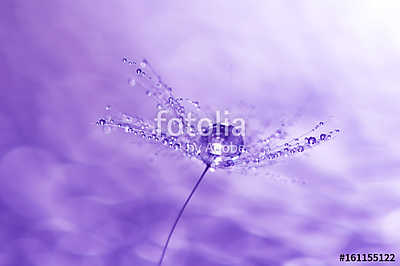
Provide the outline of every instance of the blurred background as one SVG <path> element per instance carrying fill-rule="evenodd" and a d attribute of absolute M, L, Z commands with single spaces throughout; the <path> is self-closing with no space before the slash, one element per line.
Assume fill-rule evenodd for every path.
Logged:
<path fill-rule="evenodd" d="M 309 129 L 322 120 L 331 120 L 342 132 L 336 139 L 303 155 L 261 171 L 244 174 L 219 171 L 208 173 L 181 220 L 169 246 L 164 265 L 310 266 L 343 265 L 338 258 L 340 253 L 395 253 L 400 256 L 400 212 L 399 73 L 400 33 L 398 12 L 400 5 L 398 1 L 157 1 L 100 0 L 96 1 L 41 1 L 3 0 L 0 4 L 0 72 L 0 242 L 0 265 L 39 266 L 139 266 L 156 265 L 169 230 L 183 202 L 204 167 L 200 163 L 174 156 L 166 151 L 155 157 L 158 147 L 140 142 L 133 137 L 117 133 L 105 134 L 94 123 L 104 114 L 106 105 L 111 105 L 113 110 L 137 114 L 152 120 L 155 106 L 142 91 L 127 84 L 134 70 L 121 62 L 124 56 L 139 59 L 146 57 L 178 95 L 198 100 L 205 105 L 223 110 L 240 106 L 259 119 L 260 126 L 280 117 L 293 117 L 293 131 Z M 353 265 L 375 265 L 357 262 Z"/>

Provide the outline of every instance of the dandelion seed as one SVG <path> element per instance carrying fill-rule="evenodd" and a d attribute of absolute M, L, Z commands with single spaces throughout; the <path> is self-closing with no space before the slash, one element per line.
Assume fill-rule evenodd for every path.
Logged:
<path fill-rule="evenodd" d="M 314 136 L 327 122 L 320 122 L 309 131 L 290 140 L 286 129 L 287 123 L 283 123 L 268 136 L 262 136 L 258 138 L 247 138 L 228 122 L 210 118 L 200 107 L 200 103 L 189 99 L 175 96 L 172 89 L 162 81 L 161 77 L 154 70 L 151 64 L 146 60 L 142 60 L 139 64 L 140 68 L 135 67 L 136 76 L 128 81 L 130 86 L 140 86 L 146 90 L 146 94 L 156 102 L 156 109 L 170 115 L 170 119 L 182 124 L 182 134 L 176 136 L 169 132 L 163 132 L 154 121 L 141 118 L 134 115 L 121 114 L 111 115 L 99 119 L 96 124 L 104 129 L 121 128 L 126 133 L 138 136 L 149 142 L 182 154 L 186 157 L 202 161 L 206 167 L 184 203 L 176 218 L 163 247 L 161 257 L 158 264 L 161 266 L 169 243 L 177 225 L 185 209 L 208 170 L 212 172 L 218 169 L 256 169 L 268 166 L 286 158 L 292 157 L 327 141 L 331 139 L 341 131 L 337 129 L 328 132 L 330 134 L 322 133 L 318 136 Z M 190 119 L 197 119 L 203 122 L 207 122 L 208 126 L 194 126 L 190 123 Z M 121 60 L 125 63 L 136 62 L 125 57 Z M 186 101 L 193 107 L 185 106 Z M 107 111 L 110 111 L 110 107 L 106 107 Z M 226 110 L 224 114 L 231 114 Z M 146 73 L 142 70 L 146 68 Z"/>

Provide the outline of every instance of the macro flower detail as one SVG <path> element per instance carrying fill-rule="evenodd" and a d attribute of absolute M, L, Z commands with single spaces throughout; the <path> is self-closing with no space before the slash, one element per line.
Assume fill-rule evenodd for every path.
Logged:
<path fill-rule="evenodd" d="M 185 201 L 177 216 L 165 242 L 158 265 L 162 265 L 168 245 L 179 220 L 192 197 L 208 170 L 223 169 L 247 169 L 265 167 L 309 150 L 334 138 L 341 131 L 337 129 L 324 132 L 320 131 L 327 122 L 320 122 L 311 129 L 300 136 L 290 138 L 284 123 L 266 137 L 250 137 L 245 134 L 245 119 L 235 119 L 231 122 L 226 119 L 222 120 L 220 111 L 216 111 L 216 117 L 213 118 L 201 108 L 199 102 L 186 98 L 178 97 L 173 93 L 173 89 L 165 83 L 149 62 L 145 59 L 139 62 L 124 57 L 122 61 L 134 68 L 133 75 L 128 84 L 133 87 L 142 87 L 147 95 L 155 101 L 156 109 L 158 111 L 157 118 L 153 121 L 131 114 L 124 113 L 116 114 L 110 113 L 100 119 L 95 123 L 106 131 L 117 129 L 141 138 L 148 142 L 161 146 L 172 151 L 178 152 L 187 157 L 199 160 L 204 163 L 205 168 L 194 187 Z M 163 130 L 162 123 L 168 121 L 168 128 Z M 105 108 L 110 112 L 110 107 Z M 197 125 L 192 124 L 197 121 Z"/>
<path fill-rule="evenodd" d="M 210 165 L 210 169 L 223 168 L 237 168 L 262 167 L 270 165 L 284 158 L 292 156 L 313 148 L 334 138 L 340 131 L 337 129 L 318 133 L 326 122 L 320 122 L 309 131 L 295 138 L 289 138 L 284 124 L 266 137 L 250 140 L 242 135 L 234 134 L 235 127 L 228 121 L 221 121 L 217 118 L 212 118 L 200 108 L 200 103 L 189 99 L 175 96 L 172 88 L 163 82 L 160 76 L 146 59 L 139 62 L 123 57 L 123 62 L 134 67 L 134 77 L 129 80 L 129 85 L 135 87 L 139 86 L 143 88 L 146 94 L 155 101 L 156 111 L 167 113 L 167 119 L 181 125 L 169 130 L 163 130 L 153 121 L 142 118 L 135 115 L 125 113 L 117 114 L 111 114 L 98 120 L 96 124 L 108 130 L 118 128 L 129 134 L 141 137 L 147 141 L 181 153 L 185 156 L 192 157 Z M 208 126 L 196 127 L 189 123 L 185 117 L 190 117 L 194 120 L 205 119 L 209 121 Z M 178 130 L 182 134 L 175 135 Z"/>

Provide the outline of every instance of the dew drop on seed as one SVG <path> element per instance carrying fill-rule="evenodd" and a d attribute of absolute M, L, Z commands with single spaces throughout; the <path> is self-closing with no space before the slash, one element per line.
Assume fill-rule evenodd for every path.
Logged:
<path fill-rule="evenodd" d="M 192 101 L 192 104 L 197 108 L 199 108 L 199 104 L 200 105 L 198 101 Z"/>
<path fill-rule="evenodd" d="M 225 165 L 223 166 L 227 167 L 231 167 L 234 166 L 234 162 L 231 160 L 229 160 L 224 163 Z"/>
<path fill-rule="evenodd" d="M 315 144 L 316 142 L 316 138 L 315 137 L 311 137 L 309 138 L 308 139 L 308 144 Z"/>
<path fill-rule="evenodd" d="M 175 145 L 173 146 L 175 150 L 179 150 L 181 146 L 179 143 L 175 143 L 177 144 L 173 144 Z"/>

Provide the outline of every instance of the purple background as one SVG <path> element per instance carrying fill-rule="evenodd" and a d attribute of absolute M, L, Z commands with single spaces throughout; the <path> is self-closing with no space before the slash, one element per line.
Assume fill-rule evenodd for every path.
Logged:
<path fill-rule="evenodd" d="M 396 1 L 281 1 L 195 1 L 68 1 L 2 0 L 0 4 L 1 71 L 0 108 L 0 265 L 79 266 L 106 266 L 156 265 L 169 229 L 180 207 L 203 168 L 199 163 L 177 158 L 166 152 L 154 157 L 157 146 L 138 143 L 134 138 L 117 133 L 106 135 L 93 124 L 103 113 L 108 103 L 116 110 L 152 117 L 153 106 L 143 93 L 126 85 L 131 69 L 121 64 L 122 56 L 149 59 L 178 95 L 195 99 L 215 108 L 233 107 L 245 102 L 261 122 L 286 115 L 299 117 L 295 129 L 309 128 L 322 119 L 330 119 L 344 132 L 337 139 L 298 158 L 264 170 L 244 175 L 219 171 L 208 174 L 179 224 L 166 255 L 165 265 L 315 266 L 346 265 L 337 261 L 340 253 L 400 253 L 399 108 L 399 68 L 400 36 L 398 11 L 400 6 Z"/>

